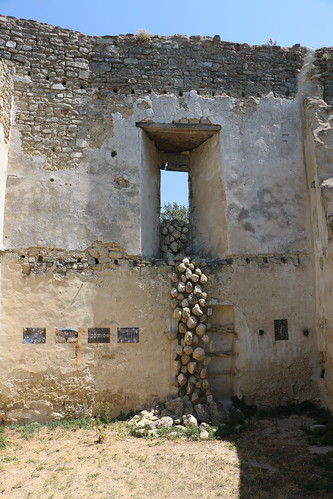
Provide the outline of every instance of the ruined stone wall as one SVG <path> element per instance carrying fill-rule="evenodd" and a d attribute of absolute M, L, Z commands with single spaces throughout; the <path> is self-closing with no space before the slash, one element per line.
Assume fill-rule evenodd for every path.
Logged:
<path fill-rule="evenodd" d="M 311 128 L 312 116 L 306 126 L 311 139 L 303 150 L 303 98 L 313 95 L 307 81 L 316 82 L 319 95 L 330 76 L 316 77 L 315 54 L 303 48 L 253 47 L 223 42 L 218 38 L 137 36 L 92 37 L 30 21 L 0 17 L 0 57 L 14 74 L 13 105 L 8 157 L 1 284 L 2 295 L 0 369 L 1 417 L 7 420 L 56 418 L 68 412 L 93 414 L 97 402 L 111 403 L 114 413 L 139 408 L 169 394 L 172 388 L 172 342 L 169 337 L 175 326 L 170 305 L 170 277 L 180 256 L 164 247 L 168 262 L 158 261 L 159 152 L 157 146 L 137 123 L 218 125 L 220 131 L 188 154 L 191 186 L 191 245 L 208 278 L 207 291 L 212 311 L 211 334 L 234 334 L 225 394 L 243 396 L 250 402 L 272 404 L 317 397 L 320 375 L 319 349 L 328 352 L 327 342 L 315 343 L 320 322 L 331 315 L 330 299 L 320 300 L 329 288 L 330 266 L 326 284 L 320 288 L 319 267 L 328 230 L 323 221 L 320 243 L 315 244 L 316 210 L 322 207 L 317 179 L 312 174 L 320 163 L 320 181 L 331 177 L 330 118 L 326 116 L 325 126 Z M 46 344 L 22 344 L 23 329 L 46 328 Z M 78 343 L 56 344 L 55 328 L 79 328 Z M 110 328 L 109 344 L 88 344 L 88 328 Z M 127 344 L 117 342 L 117 328 L 139 328 L 139 343 Z M 219 323 L 223 308 L 234 315 L 232 326 Z M 288 324 L 288 335 L 279 337 L 276 328 Z M 320 160 L 305 168 L 305 158 L 318 156 Z M 327 383 L 324 399 L 327 405 L 331 386 Z M 322 122 L 323 108 L 315 119 Z"/>
<path fill-rule="evenodd" d="M 12 99 L 13 95 L 13 84 L 12 71 L 4 60 L 0 60 L 0 122 L 3 128 L 3 133 L 5 142 L 8 142 L 10 130 L 11 120 Z"/>
<path fill-rule="evenodd" d="M 322 87 L 322 96 L 325 102 L 329 104 L 333 104 L 333 51 L 332 47 L 324 47 L 316 51 L 316 58 L 314 62 L 314 76 L 320 83 Z"/>
<path fill-rule="evenodd" d="M 13 63 L 16 71 L 15 93 L 17 97 L 16 120 L 20 129 L 23 150 L 27 154 L 45 155 L 47 169 L 73 168 L 78 165 L 85 148 L 99 147 L 105 139 L 112 135 L 112 113 L 119 111 L 126 116 L 132 114 L 132 100 L 124 99 L 124 95 L 143 95 L 153 92 L 160 94 L 180 94 L 195 89 L 199 94 L 211 96 L 225 94 L 236 97 L 264 96 L 271 92 L 278 97 L 293 98 L 297 89 L 297 77 L 302 65 L 302 60 L 305 50 L 298 46 L 287 48 L 262 46 L 258 47 L 228 43 L 215 38 L 176 36 L 168 38 L 153 36 L 143 41 L 133 35 L 106 37 L 93 37 L 36 22 L 0 17 L 0 57 Z"/>

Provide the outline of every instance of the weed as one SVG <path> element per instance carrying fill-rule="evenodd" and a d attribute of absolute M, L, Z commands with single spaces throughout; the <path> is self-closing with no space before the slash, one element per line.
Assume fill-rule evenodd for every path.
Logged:
<path fill-rule="evenodd" d="M 270 38 L 266 40 L 266 44 L 270 46 L 276 46 L 277 44 L 277 40 L 275 40 L 271 38 Z"/>
<path fill-rule="evenodd" d="M 2 459 L 3 462 L 8 463 L 13 461 L 17 461 L 18 459 L 14 456 L 4 456 Z"/>
<path fill-rule="evenodd" d="M 136 35 L 137 39 L 137 40 L 141 42 L 145 42 L 150 41 L 151 37 L 151 36 L 145 29 L 141 29 L 139 30 L 138 31 Z"/>
<path fill-rule="evenodd" d="M 325 51 L 322 55 L 322 57 L 321 57 L 323 61 L 327 62 L 331 57 L 330 53 L 326 52 Z"/>
<path fill-rule="evenodd" d="M 0 449 L 4 449 L 5 448 L 7 443 L 6 440 L 5 435 L 5 431 L 4 427 L 0 427 Z"/>
<path fill-rule="evenodd" d="M 42 427 L 39 423 L 27 423 L 29 424 L 21 425 L 12 425 L 11 428 L 15 429 L 21 432 L 24 439 L 29 440 L 33 435 L 36 431 L 40 431 Z"/>
<path fill-rule="evenodd" d="M 83 416 L 76 419 L 67 419 L 51 421 L 47 424 L 48 431 L 52 431 L 59 427 L 64 429 L 69 430 L 75 431 L 79 429 L 90 429 L 94 428 L 95 424 L 90 418 Z"/>
<path fill-rule="evenodd" d="M 15 489 L 23 487 L 22 486 L 21 482 L 18 482 L 14 485 L 13 485 L 12 489 Z"/>
<path fill-rule="evenodd" d="M 88 480 L 96 478 L 99 474 L 100 473 L 97 472 L 93 473 L 89 473 L 87 476 L 86 480 Z"/>
<path fill-rule="evenodd" d="M 111 422 L 111 403 L 107 401 L 108 402 L 98 402 L 96 405 L 96 410 L 95 408 L 96 417 L 95 415 L 97 425 L 98 424 L 103 423 L 107 424 Z"/>

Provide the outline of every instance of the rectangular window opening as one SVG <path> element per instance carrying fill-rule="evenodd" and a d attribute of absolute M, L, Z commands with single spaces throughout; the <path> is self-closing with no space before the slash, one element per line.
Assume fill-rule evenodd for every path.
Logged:
<path fill-rule="evenodd" d="M 189 224 L 190 220 L 189 197 L 189 173 L 186 171 L 179 171 L 169 170 L 167 161 L 161 168 L 160 198 L 161 202 L 160 216 L 161 232 L 161 254 L 162 258 L 172 257 L 181 254 L 185 256 L 190 253 L 190 237 Z"/>

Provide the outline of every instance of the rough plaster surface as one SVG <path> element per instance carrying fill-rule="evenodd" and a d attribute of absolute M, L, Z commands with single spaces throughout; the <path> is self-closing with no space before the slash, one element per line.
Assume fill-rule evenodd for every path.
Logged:
<path fill-rule="evenodd" d="M 21 265 L 15 256 L 8 255 L 3 258 L 2 282 L 5 292 L 2 308 L 1 331 L 1 344 L 7 347 L 1 349 L 0 375 L 1 415 L 7 419 L 15 419 L 19 413 L 21 419 L 46 419 L 54 417 L 56 413 L 91 414 L 97 402 L 111 402 L 113 414 L 139 407 L 168 394 L 170 371 L 169 359 L 170 345 L 164 333 L 169 312 L 168 289 L 165 285 L 166 274 L 156 267 L 132 267 L 124 260 L 116 270 L 103 270 L 95 274 L 79 274 L 64 278 L 58 274 L 32 275 L 22 280 L 20 269 Z M 47 327 L 47 343 L 39 345 L 22 344 L 22 327 Z M 85 329 L 80 333 L 78 344 L 55 344 L 55 327 L 79 327 Z M 111 344 L 87 344 L 87 327 L 111 327 Z M 139 327 L 140 343 L 126 344 L 117 343 L 116 327 Z"/>

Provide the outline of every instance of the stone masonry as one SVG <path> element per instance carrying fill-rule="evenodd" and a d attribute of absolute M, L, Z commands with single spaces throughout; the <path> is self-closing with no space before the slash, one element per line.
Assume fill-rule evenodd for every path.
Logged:
<path fill-rule="evenodd" d="M 311 399 L 332 410 L 333 376 L 333 309 L 332 305 L 333 243 L 333 48 L 258 46 L 225 42 L 220 37 L 128 35 L 94 37 L 32 21 L 0 16 L 0 279 L 1 301 L 0 328 L 0 418 L 5 422 L 44 420 L 79 414 L 95 415 L 97 405 L 107 404 L 113 415 L 154 406 L 156 414 L 187 425 L 190 416 L 203 423 L 222 423 L 225 414 L 220 402 L 235 396 L 265 406 Z M 167 163 L 171 170 L 188 172 L 191 224 L 173 220 L 160 225 L 160 171 Z M 43 344 L 24 344 L 23 331 L 37 328 L 45 334 Z M 55 330 L 77 330 L 77 342 L 58 344 Z M 107 341 L 89 342 L 89 331 L 100 328 Z"/>

